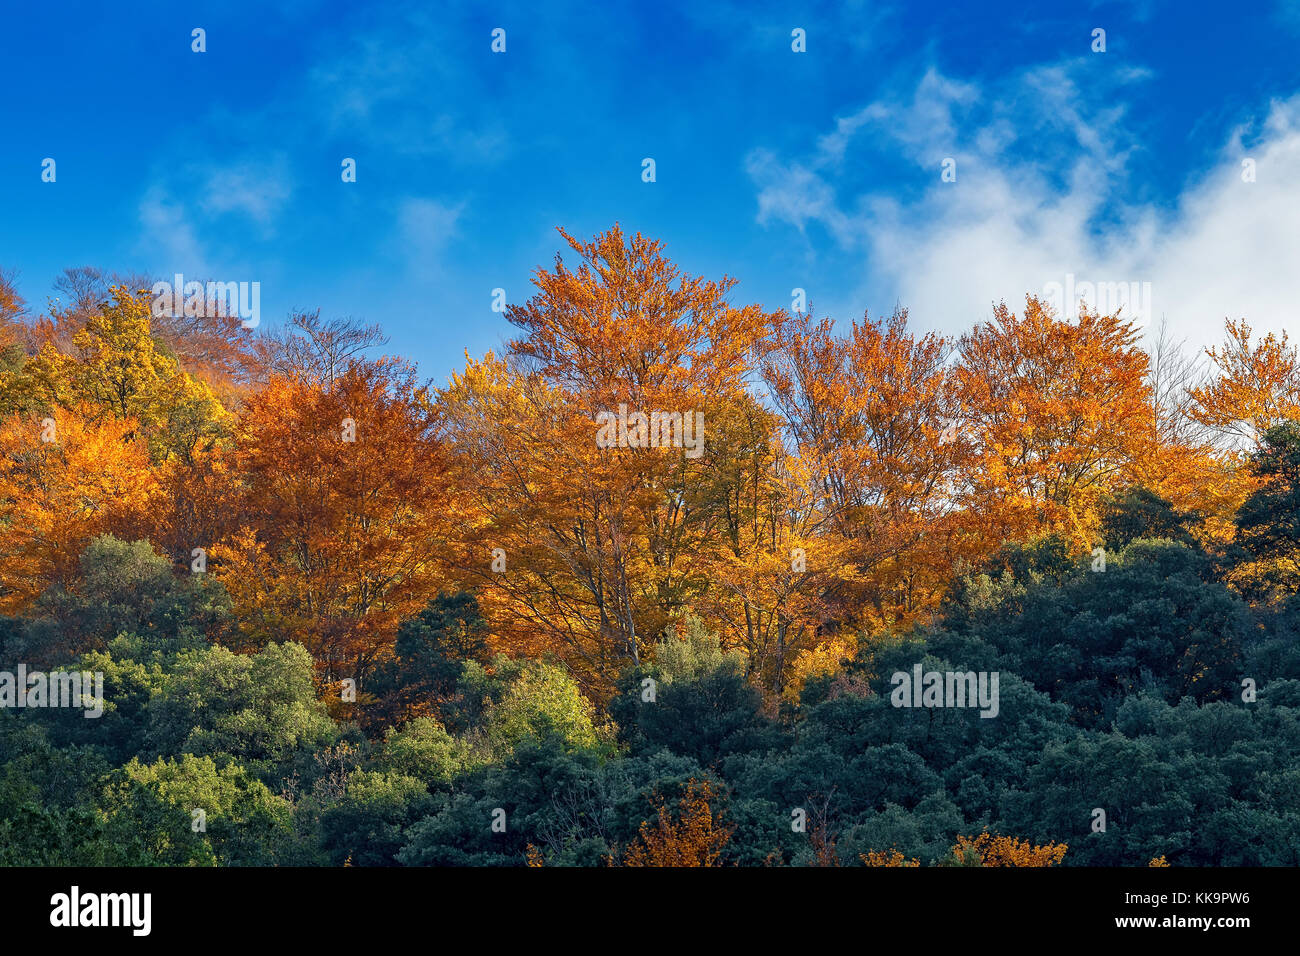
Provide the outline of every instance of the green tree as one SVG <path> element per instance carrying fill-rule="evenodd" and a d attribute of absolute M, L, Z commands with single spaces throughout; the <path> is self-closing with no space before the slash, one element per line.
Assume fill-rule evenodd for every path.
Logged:
<path fill-rule="evenodd" d="M 1260 447 L 1252 456 L 1250 470 L 1263 484 L 1245 500 L 1237 515 L 1236 561 L 1229 578 L 1247 598 L 1273 603 L 1300 592 L 1300 422 L 1287 421 L 1266 431 Z"/>
<path fill-rule="evenodd" d="M 292 807 L 233 762 L 220 767 L 211 757 L 185 754 L 176 759 L 166 758 L 147 765 L 133 759 L 117 773 L 104 791 L 101 809 L 127 857 L 142 857 L 160 865 L 273 865 L 292 834 Z"/>
<path fill-rule="evenodd" d="M 1174 541 L 1195 547 L 1195 540 L 1190 530 L 1200 522 L 1199 516 L 1180 512 L 1168 501 L 1149 489 L 1139 486 L 1133 486 L 1114 496 L 1103 505 L 1101 516 L 1101 538 L 1106 548 L 1115 551 L 1121 550 L 1137 539 L 1162 539 Z"/>
<path fill-rule="evenodd" d="M 762 714 L 762 696 L 747 680 L 744 656 L 737 651 L 724 651 L 717 636 L 706 631 L 698 620 L 687 619 L 682 637 L 671 630 L 650 649 L 652 662 L 626 671 L 620 681 L 618 694 L 610 705 L 610 712 L 620 729 L 621 739 L 639 754 L 663 749 L 692 758 L 709 767 L 727 754 L 772 744 L 780 737 L 774 724 Z"/>
<path fill-rule="evenodd" d="M 422 717 L 411 721 L 399 729 L 390 727 L 386 730 L 382 748 L 373 761 L 378 769 L 398 773 L 423 781 L 427 784 L 446 784 L 475 763 L 471 747 L 463 741 L 451 736 L 437 720 L 429 717 Z"/>
<path fill-rule="evenodd" d="M 381 716 L 391 722 L 405 717 L 426 714 L 453 695 L 466 661 L 486 663 L 490 658 L 487 640 L 488 628 L 476 598 L 466 591 L 453 594 L 441 593 L 416 615 L 402 621 L 398 626 L 393 659 L 379 666 L 368 684 L 377 699 Z"/>
<path fill-rule="evenodd" d="M 592 704 L 583 696 L 576 683 L 562 667 L 544 662 L 497 657 L 491 674 L 474 662 L 466 665 L 461 681 L 461 695 L 471 701 L 481 701 L 482 715 L 480 731 L 488 753 L 498 760 L 513 751 L 526 741 L 541 741 L 552 737 L 570 749 L 592 748 L 598 743 Z"/>
<path fill-rule="evenodd" d="M 253 773 L 273 779 L 302 765 L 307 756 L 334 741 L 339 731 L 316 696 L 312 658 L 300 644 L 270 644 L 254 655 L 238 655 L 220 646 L 182 653 L 149 707 L 148 743 L 150 752 L 158 756 L 185 753 L 237 760 Z"/>
<path fill-rule="evenodd" d="M 220 635 L 229 619 L 230 602 L 221 585 L 204 574 L 176 574 L 171 562 L 156 553 L 147 541 L 125 542 L 107 535 L 93 539 L 80 555 L 77 577 L 66 585 L 55 585 L 36 600 L 23 650 L 29 661 L 55 662 L 89 650 L 103 650 L 116 638 L 126 638 L 118 647 L 143 661 L 205 646 L 210 636 Z"/>
<path fill-rule="evenodd" d="M 404 829 L 431 811 L 434 801 L 426 787 L 420 780 L 399 773 L 358 770 L 348 776 L 343 797 L 325 810 L 321 820 L 322 843 L 335 865 L 374 866 L 397 866 L 396 855 L 405 843 Z"/>

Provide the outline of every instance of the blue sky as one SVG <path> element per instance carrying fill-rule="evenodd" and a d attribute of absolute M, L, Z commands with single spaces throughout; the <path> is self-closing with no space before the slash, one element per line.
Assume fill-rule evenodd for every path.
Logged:
<path fill-rule="evenodd" d="M 1300 261 L 1300 7 L 1297 3 L 861 4 L 664 3 L 288 3 L 29 4 L 8 13 L 0 39 L 0 78 L 7 95 L 0 165 L 0 267 L 17 271 L 20 292 L 40 308 L 63 267 L 92 265 L 118 271 L 260 282 L 264 323 L 304 307 L 381 323 L 396 351 L 437 380 L 513 333 L 491 306 L 494 287 L 516 302 L 529 296 L 529 274 L 561 250 L 556 225 L 586 237 L 617 222 L 665 241 L 669 255 L 691 273 L 738 278 L 733 301 L 789 308 L 792 288 L 804 288 L 816 311 L 843 320 L 906 305 L 917 328 L 959 332 L 988 315 L 995 298 L 1014 303 L 1054 282 L 1150 283 L 1149 314 L 1195 345 L 1216 341 L 1224 316 L 1245 317 L 1258 329 L 1286 329 L 1294 314 Z M 357 183 L 340 181 L 342 158 L 357 159 Z M 207 53 L 191 52 L 192 28 L 206 29 Z M 40 181 L 44 157 L 57 160 L 57 182 Z M 641 182 L 643 158 L 655 158 L 657 182 Z M 506 53 L 490 51 L 495 27 L 506 29 Z M 806 53 L 791 51 L 792 29 L 806 30 Z M 1106 30 L 1106 52 L 1091 51 L 1096 28 Z M 956 182 L 941 181 L 943 160 L 955 161 Z M 1242 181 L 1244 159 L 1254 161 L 1254 182 Z"/>

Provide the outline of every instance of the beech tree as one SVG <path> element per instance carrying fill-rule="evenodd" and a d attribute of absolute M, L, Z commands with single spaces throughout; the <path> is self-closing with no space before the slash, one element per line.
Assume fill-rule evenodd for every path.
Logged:
<path fill-rule="evenodd" d="M 324 681 L 352 678 L 361 686 L 374 663 L 391 655 L 399 621 L 415 613 L 438 590 L 449 493 L 427 403 L 410 367 L 385 360 L 352 363 L 326 391 L 314 384 L 276 376 L 248 402 L 237 421 L 233 468 L 242 482 L 237 494 L 239 525 L 213 549 L 214 572 L 229 590 L 246 638 L 256 645 L 277 637 L 298 640 L 314 653 Z"/>

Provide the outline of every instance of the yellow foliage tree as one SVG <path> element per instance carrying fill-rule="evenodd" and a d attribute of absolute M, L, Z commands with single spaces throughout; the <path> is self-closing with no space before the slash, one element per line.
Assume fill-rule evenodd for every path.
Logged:
<path fill-rule="evenodd" d="M 1082 549 L 1096 542 L 1099 504 L 1110 494 L 1139 481 L 1143 463 L 1155 448 L 1155 427 L 1146 353 L 1138 347 L 1136 326 L 1116 315 L 1102 315 L 1082 306 L 1077 322 L 1062 321 L 1041 300 L 1029 295 L 1024 311 L 1017 315 L 1000 303 L 992 319 L 961 338 L 955 393 L 961 422 L 957 439 L 969 456 L 963 467 L 961 496 L 969 529 L 989 547 L 1057 531 Z"/>
<path fill-rule="evenodd" d="M 865 854 L 860 854 L 860 858 L 867 867 L 920 867 L 920 862 L 916 859 L 907 859 L 899 849 L 893 848 L 888 853 L 881 851 L 870 851 Z"/>
<path fill-rule="evenodd" d="M 113 533 L 126 538 L 134 538 L 157 493 L 156 475 L 143 444 L 130 439 L 137 426 L 132 419 L 100 418 L 92 408 L 54 408 L 46 418 L 14 415 L 0 424 L 0 613 L 14 613 L 25 607 L 50 584 L 63 578 L 74 566 L 85 544 L 98 534 Z"/>
<path fill-rule="evenodd" d="M 992 867 L 1047 867 L 1059 864 L 1067 851 L 1069 845 L 1052 843 L 1040 846 L 1015 837 L 993 835 L 985 831 L 974 837 L 960 836 L 950 852 L 957 865 Z"/>
<path fill-rule="evenodd" d="M 692 777 L 678 803 L 675 815 L 662 803 L 654 821 L 642 822 L 637 838 L 624 853 L 622 865 L 636 867 L 705 867 L 716 866 L 723 850 L 729 841 L 734 827 L 725 823 L 721 813 L 713 811 L 711 803 L 717 801 L 718 793 L 708 780 L 700 781 Z"/>
<path fill-rule="evenodd" d="M 62 353 L 48 340 L 26 367 L 14 388 L 30 390 L 45 405 L 79 406 L 90 414 L 135 422 L 155 462 L 175 456 L 187 461 L 201 451 L 211 449 L 228 430 L 229 416 L 206 384 L 182 371 L 175 357 L 164 350 L 151 331 L 151 305 L 144 293 L 137 294 L 117 285 L 111 289 L 113 298 L 93 311 L 73 338 L 71 353 Z"/>

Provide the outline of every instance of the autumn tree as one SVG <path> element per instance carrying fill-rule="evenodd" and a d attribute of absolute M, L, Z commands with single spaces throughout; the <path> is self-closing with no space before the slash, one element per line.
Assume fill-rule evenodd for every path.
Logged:
<path fill-rule="evenodd" d="M 0 291 L 0 315 L 4 318 L 5 330 L 0 337 L 18 345 L 26 354 L 35 355 L 47 344 L 64 353 L 73 352 L 73 336 L 84 327 L 88 318 L 98 312 L 100 305 L 111 300 L 110 286 L 119 285 L 134 289 L 146 284 L 144 280 L 109 276 L 102 270 L 91 267 L 66 268 L 53 282 L 55 295 L 49 298 L 46 311 L 39 314 L 29 314 L 26 305 L 17 295 L 10 275 L 6 293 Z"/>
<path fill-rule="evenodd" d="M 859 856 L 865 866 L 870 867 L 907 868 L 920 866 L 920 861 L 914 858 L 909 859 L 895 847 L 888 852 L 873 850 Z"/>
<path fill-rule="evenodd" d="M 1194 534 L 1203 545 L 1223 544 L 1233 536 L 1232 517 L 1241 500 L 1240 483 L 1233 459 L 1220 453 L 1217 434 L 1199 417 L 1195 391 L 1205 385 L 1206 374 L 1202 364 L 1185 350 L 1184 343 L 1174 340 L 1168 324 L 1164 321 L 1148 333 L 1148 386 L 1153 406 L 1154 446 L 1137 466 L 1143 487 L 1165 499 L 1178 510 L 1199 517 Z"/>
<path fill-rule="evenodd" d="M 640 655 L 640 632 L 657 617 L 654 584 L 643 571 L 650 563 L 641 513 L 649 495 L 638 488 L 635 462 L 597 453 L 593 419 L 578 412 L 567 394 L 534 376 L 521 376 L 492 354 L 470 364 L 439 397 L 438 405 L 451 451 L 454 482 L 465 494 L 466 518 L 457 537 L 454 564 L 467 587 L 480 589 L 497 650 L 520 654 L 557 653 L 569 662 L 588 687 L 606 683 L 622 662 Z M 660 581 L 667 588 L 680 587 L 680 577 Z"/>
<path fill-rule="evenodd" d="M 231 310 L 230 303 L 215 296 L 208 297 L 205 283 L 201 308 L 185 308 L 181 295 L 175 294 L 171 309 L 166 308 L 165 301 L 151 303 L 152 327 L 154 335 L 174 357 L 182 370 L 205 383 L 226 407 L 235 407 L 262 380 L 265 337 L 259 338 L 245 319 Z"/>
<path fill-rule="evenodd" d="M 78 266 L 64 269 L 53 281 L 53 296 L 49 297 L 46 311 L 31 323 L 31 341 L 35 343 L 35 352 L 48 342 L 61 352 L 70 353 L 74 351 L 73 339 L 86 325 L 89 319 L 100 313 L 101 307 L 113 301 L 116 286 L 132 290 L 151 289 L 152 279 L 140 274 L 122 274 L 91 266 Z"/>
<path fill-rule="evenodd" d="M 914 335 L 907 329 L 907 313 L 900 310 L 884 321 L 865 316 L 842 337 L 835 335 L 830 319 L 814 320 L 810 314 L 786 318 L 779 344 L 763 365 L 764 378 L 817 498 L 811 505 L 827 524 L 823 537 L 844 539 L 856 584 L 840 591 L 844 616 L 876 626 L 903 626 L 932 605 L 950 565 L 947 538 L 952 507 L 951 480 L 960 446 L 952 440 L 949 423 L 948 343 L 936 334 Z"/>
<path fill-rule="evenodd" d="M 176 560 L 188 565 L 195 548 L 207 546 L 219 535 L 226 507 L 225 480 L 218 453 L 229 441 L 230 416 L 206 381 L 187 372 L 154 325 L 159 319 L 146 292 L 134 293 L 124 286 L 103 287 L 103 276 L 95 270 L 71 270 L 63 277 L 69 301 L 57 315 L 58 333 L 47 336 L 37 353 L 11 374 L 0 374 L 0 406 L 42 415 L 56 407 L 76 407 L 90 424 L 131 422 L 121 438 L 148 449 L 159 489 L 142 531 Z M 66 351 L 57 344 L 67 338 Z"/>
<path fill-rule="evenodd" d="M 1192 415 L 1199 422 L 1216 433 L 1225 448 L 1250 451 L 1257 446 L 1267 430 L 1285 419 L 1300 417 L 1300 361 L 1285 332 L 1278 335 L 1271 333 L 1254 342 L 1251 326 L 1244 320 L 1227 320 L 1224 344 L 1205 350 L 1213 368 L 1213 377 L 1205 384 L 1189 390 L 1193 400 Z"/>
<path fill-rule="evenodd" d="M 1038 533 L 1059 532 L 1079 546 L 1092 547 L 1097 536 L 1097 507 L 1109 494 L 1138 481 L 1140 464 L 1155 446 L 1147 355 L 1137 346 L 1135 325 L 1117 315 L 1102 315 L 1083 306 L 1075 323 L 1056 318 L 1047 304 L 1029 295 L 1023 312 L 1015 315 L 1004 303 L 995 307 L 993 320 L 982 323 L 961 339 L 955 377 L 959 430 L 957 438 L 970 458 L 962 473 L 961 498 L 971 532 L 995 547 L 1005 540 L 1021 540 Z"/>
<path fill-rule="evenodd" d="M 12 382 L 25 363 L 25 345 L 29 328 L 23 320 L 26 314 L 26 303 L 18 293 L 12 274 L 0 269 L 0 416 L 30 410 L 29 404 L 12 388 Z"/>
<path fill-rule="evenodd" d="M 114 533 L 127 538 L 135 537 L 151 501 L 156 500 L 156 476 L 144 444 L 129 439 L 137 426 L 132 418 L 95 420 L 100 417 L 94 408 L 55 408 L 44 418 L 15 415 L 0 423 L 0 610 L 11 613 L 24 607 L 47 587 L 72 571 L 85 544 L 100 534 Z"/>
<path fill-rule="evenodd" d="M 1049 843 L 1040 847 L 1020 838 L 991 834 L 986 830 L 974 837 L 960 836 L 950 852 L 954 865 L 992 867 L 1050 867 L 1060 863 L 1068 849 L 1066 844 Z"/>
<path fill-rule="evenodd" d="M 692 778 L 687 784 L 674 812 L 662 801 L 653 821 L 646 821 L 641 824 L 637 838 L 626 850 L 621 865 L 632 867 L 715 867 L 735 828 L 725 822 L 723 814 L 713 809 L 720 796 L 716 786 L 709 781 Z"/>
<path fill-rule="evenodd" d="M 26 384 L 45 405 L 78 405 L 105 417 L 135 421 L 156 462 L 173 456 L 188 460 L 213 446 L 224 432 L 226 413 L 206 384 L 184 372 L 152 334 L 149 299 L 120 286 L 112 288 L 112 300 L 99 305 L 73 337 L 71 353 L 61 352 L 49 341 L 24 369 Z"/>
<path fill-rule="evenodd" d="M 1230 583 L 1250 599 L 1278 602 L 1300 591 L 1300 421 L 1290 420 L 1274 426 L 1263 434 L 1261 446 L 1250 458 L 1248 470 L 1257 487 L 1244 502 L 1236 516 L 1238 533 L 1232 551 L 1235 562 L 1229 574 Z"/>
<path fill-rule="evenodd" d="M 291 314 L 285 328 L 264 334 L 256 344 L 255 368 L 262 381 L 275 374 L 296 381 L 316 384 L 327 390 L 354 364 L 388 342 L 377 324 L 365 325 L 349 316 L 322 320 L 319 309 L 309 312 L 301 311 Z"/>
<path fill-rule="evenodd" d="M 822 627 L 832 616 L 834 607 L 827 599 L 844 579 L 854 574 L 845 541 L 837 535 L 830 515 L 821 507 L 814 480 L 802 459 L 786 450 L 777 416 L 747 397 L 731 403 L 719 403 L 713 426 L 713 467 L 688 506 L 704 517 L 718 544 L 705 556 L 710 588 L 695 601 L 696 609 L 716 627 L 726 645 L 744 650 L 751 675 L 776 696 L 786 691 L 796 659 L 817 647 Z"/>
<path fill-rule="evenodd" d="M 326 681 L 350 677 L 362 682 L 369 668 L 390 654 L 399 621 L 416 613 L 438 589 L 440 549 L 445 537 L 448 491 L 444 481 L 442 455 L 432 431 L 428 405 L 410 367 L 388 360 L 352 363 L 327 387 L 277 376 L 249 401 L 237 422 L 233 469 L 242 480 L 238 496 L 239 526 L 214 549 L 215 571 L 227 586 L 249 637 L 256 643 L 287 637 L 311 649 Z"/>
<path fill-rule="evenodd" d="M 1192 460 L 1182 470 L 1184 491 L 1175 478 L 1157 487 L 1172 500 L 1195 507 L 1207 516 L 1208 538 L 1223 547 L 1233 538 L 1235 514 L 1260 483 L 1249 465 L 1250 455 L 1260 447 L 1269 428 L 1300 415 L 1300 358 L 1285 332 L 1255 338 L 1248 322 L 1227 320 L 1225 342 L 1205 351 L 1211 367 L 1204 380 L 1187 387 L 1187 418 L 1206 435 L 1203 441 L 1193 445 Z"/>
<path fill-rule="evenodd" d="M 664 257 L 661 244 L 638 235 L 628 239 L 617 226 L 587 243 L 561 232 L 580 265 L 573 270 L 558 256 L 553 270 L 537 270 L 533 298 L 508 310 L 507 318 L 524 333 L 510 344 L 507 356 L 472 362 L 438 398 L 473 514 L 464 561 L 468 582 L 484 588 L 484 607 L 505 649 L 557 650 L 587 685 L 609 688 L 624 662 L 639 660 L 643 645 L 660 633 L 671 615 L 707 589 L 706 558 L 716 543 L 716 529 L 695 504 L 712 468 L 715 443 L 710 422 L 744 393 L 748 376 L 770 337 L 772 319 L 756 307 L 734 308 L 725 300 L 734 280 L 709 281 L 685 275 Z M 601 414 L 619 416 L 619 424 L 602 441 Z M 631 440 L 623 416 L 631 417 Z"/>

